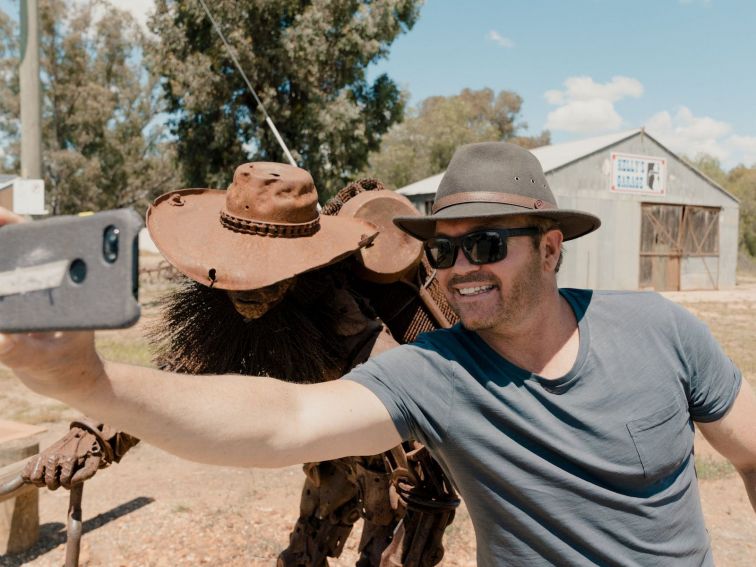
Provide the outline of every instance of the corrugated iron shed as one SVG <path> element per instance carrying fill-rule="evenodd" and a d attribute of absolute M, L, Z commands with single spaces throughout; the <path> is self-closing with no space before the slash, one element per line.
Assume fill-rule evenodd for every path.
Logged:
<path fill-rule="evenodd" d="M 734 287 L 737 255 L 739 201 L 722 187 L 686 162 L 641 128 L 534 149 L 533 153 L 540 161 L 560 207 L 586 210 L 600 217 L 604 225 L 595 233 L 565 244 L 567 253 L 560 275 L 560 285 L 604 289 L 718 289 Z M 443 172 L 397 190 L 412 201 L 421 213 L 428 214 Z M 648 169 L 640 176 L 637 171 L 628 175 L 629 179 L 640 180 L 640 187 L 624 186 L 622 162 Z"/>

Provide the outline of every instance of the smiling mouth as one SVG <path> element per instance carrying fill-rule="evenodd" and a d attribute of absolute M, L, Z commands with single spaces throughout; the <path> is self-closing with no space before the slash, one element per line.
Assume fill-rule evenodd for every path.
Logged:
<path fill-rule="evenodd" d="M 487 285 L 483 286 L 476 286 L 460 288 L 455 289 L 456 293 L 464 297 L 468 297 L 482 294 L 494 289 L 495 285 Z"/>

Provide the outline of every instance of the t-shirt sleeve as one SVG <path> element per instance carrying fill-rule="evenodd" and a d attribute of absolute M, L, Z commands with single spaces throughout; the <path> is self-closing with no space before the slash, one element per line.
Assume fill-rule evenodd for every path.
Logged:
<path fill-rule="evenodd" d="M 732 405 L 739 391 L 742 379 L 741 373 L 714 338 L 705 324 L 682 307 L 674 305 L 678 334 L 688 376 L 687 391 L 690 415 L 695 421 L 704 422 L 716 421 L 724 416 Z"/>
<path fill-rule="evenodd" d="M 453 378 L 450 374 L 450 364 L 434 351 L 414 345 L 403 345 L 383 353 L 356 367 L 342 378 L 359 383 L 371 390 L 381 401 L 387 409 L 399 433 L 404 440 L 416 439 L 429 447 L 436 446 L 445 437 L 453 394 Z"/>

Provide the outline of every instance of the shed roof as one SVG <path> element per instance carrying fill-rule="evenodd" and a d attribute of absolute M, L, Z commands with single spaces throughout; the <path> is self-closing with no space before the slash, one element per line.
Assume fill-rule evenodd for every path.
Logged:
<path fill-rule="evenodd" d="M 535 148 L 531 152 L 539 159 L 545 174 L 568 164 L 639 134 L 642 129 L 635 129 L 594 137 Z"/>
<path fill-rule="evenodd" d="M 4 189 L 12 183 L 18 177 L 17 175 L 5 174 L 0 174 L 0 189 Z"/>
<path fill-rule="evenodd" d="M 545 174 L 565 166 L 575 161 L 619 143 L 642 133 L 646 135 L 690 169 L 705 181 L 734 201 L 739 203 L 739 199 L 730 193 L 720 185 L 696 168 L 687 163 L 641 128 L 636 128 L 623 131 L 585 139 L 544 146 L 530 150 L 540 161 Z M 397 190 L 397 192 L 406 196 L 435 194 L 437 190 L 444 173 L 443 172 L 413 183 Z"/>
<path fill-rule="evenodd" d="M 640 128 L 605 135 L 536 148 L 530 151 L 538 158 L 545 173 L 566 165 L 574 161 L 631 137 L 641 132 Z M 443 172 L 411 184 L 397 190 L 401 194 L 405 196 L 435 193 L 445 172 Z"/>

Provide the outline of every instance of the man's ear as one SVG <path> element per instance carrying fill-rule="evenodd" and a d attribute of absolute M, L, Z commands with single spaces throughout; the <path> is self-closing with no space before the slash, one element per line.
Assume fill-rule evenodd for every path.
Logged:
<path fill-rule="evenodd" d="M 561 231 L 557 229 L 550 229 L 542 236 L 540 249 L 543 263 L 544 269 L 554 273 L 561 254 L 561 249 L 563 241 L 563 235 Z"/>

